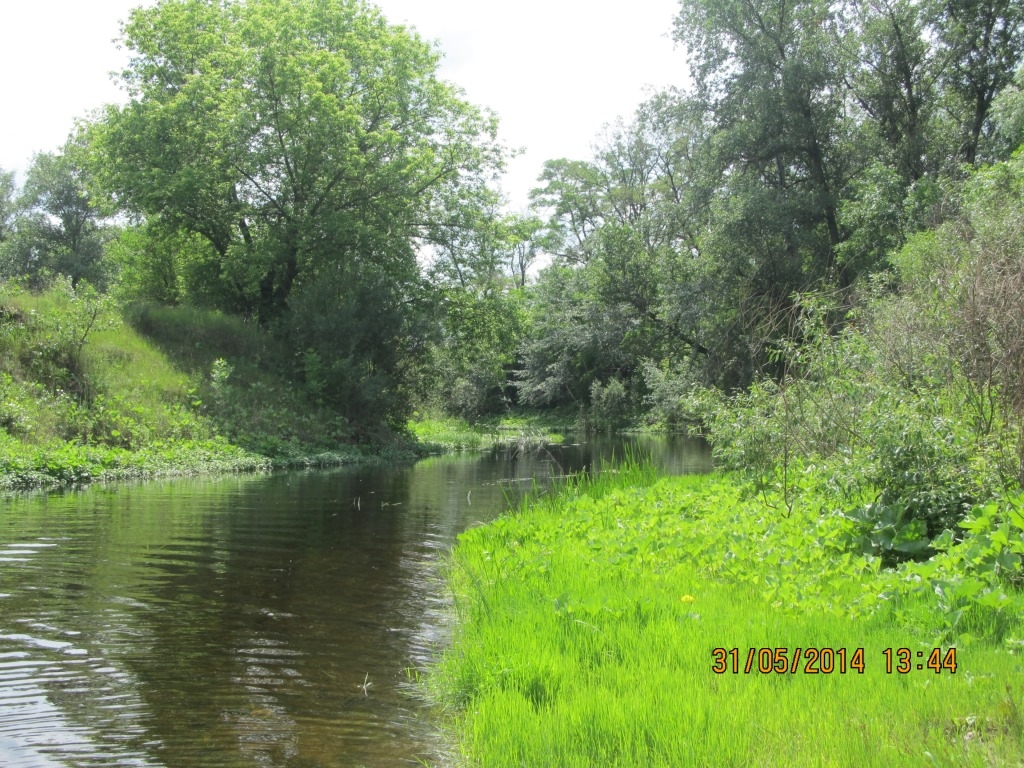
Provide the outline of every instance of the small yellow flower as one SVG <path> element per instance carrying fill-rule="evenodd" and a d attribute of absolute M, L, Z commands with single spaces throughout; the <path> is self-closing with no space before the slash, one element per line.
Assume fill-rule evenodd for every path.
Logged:
<path fill-rule="evenodd" d="M 696 598 L 692 595 L 689 594 L 681 596 L 680 601 L 686 603 L 690 603 L 695 602 Z"/>

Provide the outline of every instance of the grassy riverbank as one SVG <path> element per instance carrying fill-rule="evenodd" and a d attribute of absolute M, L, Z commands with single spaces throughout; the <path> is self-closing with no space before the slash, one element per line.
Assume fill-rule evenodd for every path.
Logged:
<path fill-rule="evenodd" d="M 180 307 L 135 306 L 124 311 L 89 289 L 73 290 L 68 283 L 59 281 L 43 294 L 24 291 L 11 284 L 0 285 L 0 490 L 7 491 L 170 475 L 234 472 L 407 459 L 442 450 L 484 448 L 499 444 L 521 444 L 546 439 L 540 429 L 499 430 L 455 421 L 421 421 L 410 424 L 410 437 L 388 433 L 360 434 L 342 416 L 319 400 L 316 390 L 284 375 L 295 354 L 253 324 L 218 313 Z"/>
<path fill-rule="evenodd" d="M 1024 746 L 1024 602 L 1019 567 L 1001 568 L 1024 550 L 1021 497 L 975 511 L 960 543 L 950 543 L 930 560 L 882 570 L 878 559 L 853 553 L 851 521 L 829 510 L 826 495 L 809 483 L 789 513 L 747 496 L 735 476 L 656 478 L 651 470 L 633 467 L 528 503 L 520 511 L 462 535 L 450 568 L 458 617 L 454 645 L 430 678 L 433 695 L 447 706 L 469 764 L 484 766 L 1018 766 Z M 758 652 L 748 675 L 743 668 L 752 649 L 787 649 L 787 669 L 799 647 L 803 656 L 795 672 L 758 674 Z M 834 649 L 832 674 L 812 674 L 805 664 L 808 649 Z M 725 675 L 712 671 L 714 648 L 737 649 L 738 674 L 727 654 Z M 899 648 L 911 650 L 910 672 L 899 674 Z M 933 648 L 938 648 L 939 673 L 926 668 Z M 863 648 L 863 674 L 852 668 L 857 648 Z M 846 650 L 846 673 L 841 672 L 837 648 Z M 892 674 L 887 672 L 885 649 L 891 649 Z"/>
<path fill-rule="evenodd" d="M 436 452 L 486 450 L 497 447 L 527 448 L 564 441 L 563 436 L 544 427 L 521 417 L 510 417 L 506 419 L 493 418 L 472 425 L 462 418 L 440 416 L 417 416 L 408 424 L 410 433 L 427 451 Z"/>
<path fill-rule="evenodd" d="M 102 481 L 174 475 L 265 470 L 278 467 L 342 464 L 376 459 L 380 454 L 412 458 L 422 450 L 411 441 L 359 441 L 341 416 L 323 407 L 278 372 L 284 351 L 274 348 L 271 336 L 236 318 L 184 308 L 136 307 L 125 315 L 108 298 L 59 282 L 45 293 L 31 293 L 7 284 L 0 295 L 0 490 L 18 490 Z"/>

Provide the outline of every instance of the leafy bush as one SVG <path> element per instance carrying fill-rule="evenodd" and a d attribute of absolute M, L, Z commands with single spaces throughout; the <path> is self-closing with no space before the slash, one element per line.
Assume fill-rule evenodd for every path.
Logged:
<path fill-rule="evenodd" d="M 590 389 L 590 422 L 593 427 L 599 429 L 615 430 L 624 427 L 629 422 L 630 414 L 630 406 L 628 394 L 626 388 L 618 378 L 611 378 L 605 386 L 596 380 L 592 382 Z"/>
<path fill-rule="evenodd" d="M 943 354 L 947 339 L 930 319 L 909 325 L 896 335 L 893 318 L 911 314 L 917 295 L 877 303 L 862 323 L 831 332 L 825 321 L 829 306 L 818 297 L 801 297 L 798 342 L 779 348 L 785 363 L 783 379 L 762 378 L 745 391 L 724 399 L 704 398 L 706 421 L 719 465 L 747 472 L 761 493 L 777 489 L 790 511 L 803 483 L 804 472 L 816 466 L 828 473 L 830 493 L 850 524 L 851 544 L 890 566 L 907 559 L 924 559 L 936 553 L 931 541 L 956 528 L 973 507 L 1001 493 L 1015 473 L 1006 439 L 1014 432 L 991 419 L 983 429 L 972 417 L 972 390 L 964 373 Z"/>
<path fill-rule="evenodd" d="M 650 360 L 644 360 L 642 367 L 643 383 L 647 391 L 644 397 L 648 421 L 672 431 L 684 428 L 700 428 L 699 414 L 693 408 L 692 396 L 699 386 L 692 365 L 688 364 L 671 365 L 668 360 L 663 360 L 659 365 Z"/>
<path fill-rule="evenodd" d="M 845 489 L 839 498 L 847 503 L 857 497 L 872 499 L 847 511 L 848 518 L 857 522 L 858 545 L 863 551 L 882 556 L 886 566 L 905 559 L 929 556 L 934 553 L 931 541 L 957 526 L 977 503 L 992 497 L 1001 490 L 997 457 L 985 443 L 979 444 L 972 432 L 961 423 L 942 412 L 947 409 L 923 406 L 921 401 L 894 402 L 886 397 L 865 416 L 865 430 L 872 443 L 856 453 L 857 463 L 832 462 L 834 487 Z"/>
<path fill-rule="evenodd" d="M 361 267 L 355 266 L 348 280 L 339 275 L 319 279 L 299 288 L 290 299 L 290 310 L 275 330 L 276 335 L 295 352 L 291 368 L 295 379 L 302 380 L 307 390 L 315 391 L 324 404 L 337 412 L 365 439 L 381 436 L 390 429 L 398 432 L 403 429 L 412 410 L 412 372 L 423 349 L 415 346 L 416 333 L 410 326 L 415 320 L 404 305 L 403 286 L 390 283 L 384 275 L 360 272 Z"/>
<path fill-rule="evenodd" d="M 526 321 L 521 290 L 505 291 L 491 287 L 481 291 L 454 289 L 446 292 L 440 304 L 441 315 L 438 338 L 433 341 L 426 367 L 429 371 L 421 387 L 428 392 L 426 399 L 433 400 L 435 406 L 446 413 L 473 420 L 485 415 L 505 412 L 513 404 L 515 393 L 508 381 L 522 340 Z"/>

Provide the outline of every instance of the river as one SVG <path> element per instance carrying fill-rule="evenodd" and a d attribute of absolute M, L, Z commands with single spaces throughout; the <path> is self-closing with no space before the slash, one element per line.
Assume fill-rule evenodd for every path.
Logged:
<path fill-rule="evenodd" d="M 460 531 L 499 515 L 522 490 L 638 448 L 671 473 L 707 471 L 711 462 L 704 444 L 681 438 L 599 438 L 527 453 L 506 451 L 430 458 L 411 465 L 191 479 L 94 487 L 81 491 L 0 500 L 0 767 L 15 768 L 98 766 L 352 768 L 451 763 L 435 718 L 418 699 L 410 671 L 423 671 L 444 649 L 450 630 L 450 608 L 440 566 Z"/>

